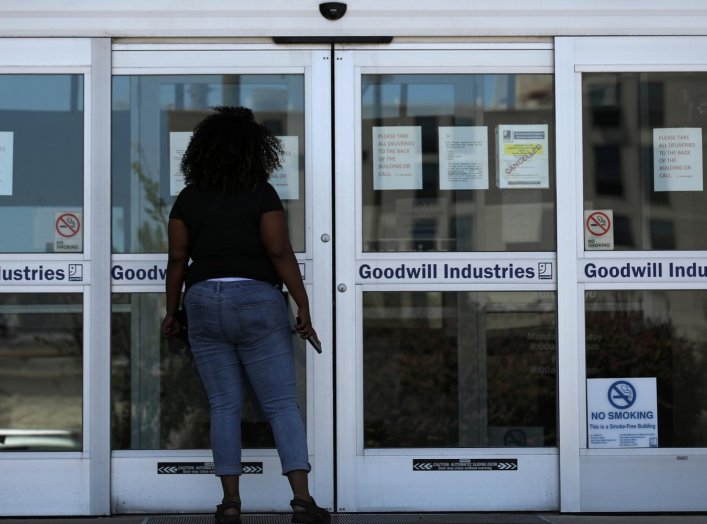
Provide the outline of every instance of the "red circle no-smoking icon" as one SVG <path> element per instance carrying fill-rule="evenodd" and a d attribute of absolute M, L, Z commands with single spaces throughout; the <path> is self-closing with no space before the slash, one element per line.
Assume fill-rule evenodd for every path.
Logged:
<path fill-rule="evenodd" d="M 67 238 L 73 237 L 79 233 L 81 224 L 78 216 L 72 213 L 63 213 L 57 217 L 55 225 L 57 233 L 61 236 Z"/>
<path fill-rule="evenodd" d="M 610 232 L 611 228 L 611 219 L 607 214 L 601 211 L 594 211 L 587 216 L 585 225 L 588 232 L 597 237 L 603 236 Z"/>

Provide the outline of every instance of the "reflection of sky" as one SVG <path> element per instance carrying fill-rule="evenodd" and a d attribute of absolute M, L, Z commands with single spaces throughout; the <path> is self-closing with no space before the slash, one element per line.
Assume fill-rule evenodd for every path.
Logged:
<path fill-rule="evenodd" d="M 450 115 L 455 113 L 455 106 L 462 100 L 467 102 L 471 101 L 487 110 L 515 108 L 516 102 L 516 75 L 364 75 L 362 95 L 363 119 L 394 117 L 400 116 L 402 108 L 407 116 L 431 116 Z M 471 91 L 460 94 L 460 89 Z"/>
<path fill-rule="evenodd" d="M 83 79 L 81 75 L 0 75 L 0 110 L 68 111 L 75 110 L 83 110 Z"/>
<path fill-rule="evenodd" d="M 159 91 L 159 102 L 162 110 L 187 110 L 192 109 L 201 110 L 216 106 L 246 106 L 257 112 L 282 111 L 301 111 L 301 102 L 303 95 L 303 84 L 301 75 L 230 75 L 226 76 L 206 75 L 193 76 L 158 77 L 150 76 L 137 77 L 117 76 L 113 78 L 113 97 L 112 102 L 113 110 L 126 110 L 130 108 L 131 80 L 148 89 L 156 87 Z"/>

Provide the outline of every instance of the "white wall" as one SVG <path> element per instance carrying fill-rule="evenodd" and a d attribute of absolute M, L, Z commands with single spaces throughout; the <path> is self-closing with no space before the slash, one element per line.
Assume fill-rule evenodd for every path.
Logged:
<path fill-rule="evenodd" d="M 526 37 L 586 35 L 707 35 L 707 2 L 700 0 L 547 0 L 540 2 L 522 0 L 347 0 L 348 11 L 340 21 L 328 21 L 320 15 L 317 0 L 202 0 L 198 2 L 175 0 L 3 0 L 0 4 L 0 36 L 211 37 L 328 36 L 374 35 L 422 37 L 517 36 Z"/>

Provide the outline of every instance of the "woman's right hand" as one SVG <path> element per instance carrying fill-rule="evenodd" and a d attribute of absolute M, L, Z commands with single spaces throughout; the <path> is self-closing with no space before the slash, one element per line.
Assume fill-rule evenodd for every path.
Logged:
<path fill-rule="evenodd" d="M 162 333 L 167 337 L 173 337 L 177 335 L 180 329 L 180 325 L 176 318 L 171 314 L 166 314 L 163 320 L 161 327 Z"/>

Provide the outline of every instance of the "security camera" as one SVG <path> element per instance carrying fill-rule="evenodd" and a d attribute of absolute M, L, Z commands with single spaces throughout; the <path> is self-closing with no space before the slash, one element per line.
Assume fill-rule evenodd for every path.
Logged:
<path fill-rule="evenodd" d="M 340 2 L 325 2 L 318 5 L 321 15 L 328 20 L 333 21 L 341 19 L 345 15 L 347 8 L 347 4 Z"/>

